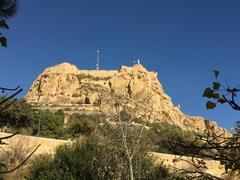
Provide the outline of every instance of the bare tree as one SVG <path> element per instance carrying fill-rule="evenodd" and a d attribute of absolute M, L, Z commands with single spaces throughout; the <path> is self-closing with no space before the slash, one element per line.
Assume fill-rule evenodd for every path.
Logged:
<path fill-rule="evenodd" d="M 113 117 L 116 122 L 116 125 L 119 126 L 121 134 L 121 140 L 123 145 L 124 153 L 128 161 L 129 175 L 131 180 L 132 180 L 134 179 L 134 175 L 133 160 L 139 148 L 139 146 L 143 133 L 143 132 L 146 127 L 146 123 L 150 118 L 152 114 L 152 105 L 151 101 L 152 95 L 148 97 L 143 97 L 137 100 L 132 100 L 134 99 L 128 98 L 112 93 L 108 102 L 111 102 L 112 106 L 116 115 L 114 116 Z M 133 144 L 129 142 L 129 137 L 130 139 L 129 132 L 130 128 L 136 128 L 138 131 L 136 139 L 135 139 Z M 151 104 L 148 107 L 147 104 Z M 142 122 L 138 123 L 140 120 Z M 138 121 L 137 123 L 136 120 L 138 120 Z"/>

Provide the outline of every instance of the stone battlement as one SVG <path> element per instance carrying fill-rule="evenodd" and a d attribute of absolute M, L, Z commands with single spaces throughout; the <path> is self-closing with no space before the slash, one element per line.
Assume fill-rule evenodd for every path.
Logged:
<path fill-rule="evenodd" d="M 79 69 L 78 74 L 82 74 L 91 76 L 102 77 L 112 77 L 118 73 L 118 71 L 116 70 L 80 70 Z"/>

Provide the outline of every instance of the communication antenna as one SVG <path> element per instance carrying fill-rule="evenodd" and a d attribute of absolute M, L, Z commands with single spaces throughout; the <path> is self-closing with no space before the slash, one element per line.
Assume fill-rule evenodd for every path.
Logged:
<path fill-rule="evenodd" d="M 96 70 L 99 70 L 100 62 L 100 51 L 98 49 L 97 51 L 96 54 L 97 52 L 96 57 Z"/>

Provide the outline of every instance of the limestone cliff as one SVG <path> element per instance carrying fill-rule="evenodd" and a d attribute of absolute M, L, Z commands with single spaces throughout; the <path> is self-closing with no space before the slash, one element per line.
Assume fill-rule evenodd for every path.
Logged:
<path fill-rule="evenodd" d="M 111 101 L 112 94 L 131 100 L 132 106 L 136 106 L 140 99 L 148 97 L 148 101 L 143 102 L 142 111 L 143 113 L 147 108 L 151 107 L 151 116 L 150 121 L 160 121 L 175 124 L 186 130 L 201 132 L 208 129 L 217 134 L 226 132 L 226 130 L 218 127 L 214 121 L 209 121 L 205 120 L 201 117 L 194 117 L 186 115 L 180 111 L 179 107 L 174 107 L 170 97 L 164 92 L 156 73 L 147 71 L 141 64 L 136 64 L 132 67 L 123 66 L 118 70 L 80 70 L 75 66 L 66 62 L 46 69 L 41 73 L 33 83 L 29 91 L 25 97 L 27 101 L 36 106 L 53 110 L 62 109 L 68 113 L 80 112 L 81 113 L 97 113 L 110 114 L 114 113 Z M 141 108 L 139 112 L 141 114 Z"/>

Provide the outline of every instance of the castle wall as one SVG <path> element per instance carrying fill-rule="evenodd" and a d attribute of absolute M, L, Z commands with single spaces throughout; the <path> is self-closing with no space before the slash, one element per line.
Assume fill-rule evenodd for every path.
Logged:
<path fill-rule="evenodd" d="M 78 73 L 81 74 L 92 76 L 103 77 L 111 77 L 118 73 L 118 71 L 116 70 L 79 70 Z"/>

